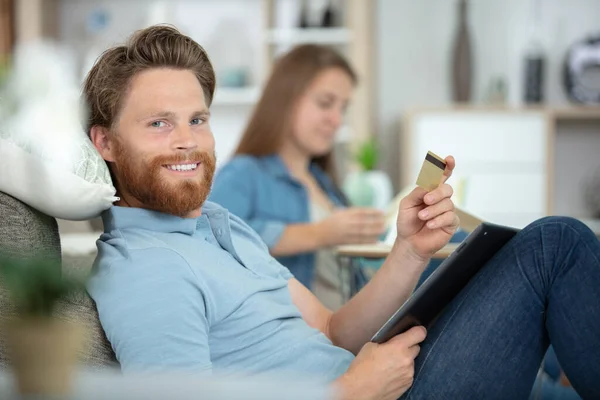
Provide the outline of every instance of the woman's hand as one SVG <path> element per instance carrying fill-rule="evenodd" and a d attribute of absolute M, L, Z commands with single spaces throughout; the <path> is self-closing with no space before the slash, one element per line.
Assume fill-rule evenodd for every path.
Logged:
<path fill-rule="evenodd" d="M 318 231 L 321 238 L 321 243 L 325 246 L 331 246 L 347 244 L 351 244 L 372 243 L 376 242 L 385 231 L 385 218 L 383 213 L 377 209 L 352 207 L 335 211 L 327 218 L 318 223 Z"/>

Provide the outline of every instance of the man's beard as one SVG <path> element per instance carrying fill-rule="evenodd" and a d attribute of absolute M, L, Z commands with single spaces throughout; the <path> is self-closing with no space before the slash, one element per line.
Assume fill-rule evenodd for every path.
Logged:
<path fill-rule="evenodd" d="M 132 196 L 141 203 L 143 208 L 183 217 L 195 210 L 199 209 L 208 197 L 211 187 L 216 164 L 216 157 L 206 152 L 196 151 L 190 153 L 171 156 L 159 156 L 151 160 L 141 159 L 133 155 L 119 142 L 115 140 L 115 159 L 113 175 L 116 179 L 116 184 L 118 192 L 122 191 Z M 204 172 L 201 181 L 198 177 L 182 179 L 178 183 L 168 182 L 162 174 L 165 165 L 184 164 L 186 163 L 199 162 L 198 168 L 202 167 Z"/>

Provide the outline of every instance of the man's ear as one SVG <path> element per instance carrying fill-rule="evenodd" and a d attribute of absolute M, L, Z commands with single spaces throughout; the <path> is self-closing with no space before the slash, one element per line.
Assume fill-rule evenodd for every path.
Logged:
<path fill-rule="evenodd" d="M 93 144 L 105 161 L 111 162 L 115 162 L 114 153 L 114 148 L 112 140 L 108 129 L 104 127 L 96 125 L 90 128 L 90 138 Z"/>

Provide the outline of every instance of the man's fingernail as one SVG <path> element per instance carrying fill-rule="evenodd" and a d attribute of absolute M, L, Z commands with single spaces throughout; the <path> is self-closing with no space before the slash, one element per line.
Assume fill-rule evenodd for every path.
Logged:
<path fill-rule="evenodd" d="M 436 226 L 435 222 L 431 221 L 430 220 L 427 224 L 427 227 L 431 229 L 434 229 Z"/>
<path fill-rule="evenodd" d="M 427 195 L 425 199 L 428 202 L 433 202 L 434 200 L 434 196 L 432 195 Z"/>
<path fill-rule="evenodd" d="M 428 211 L 421 211 L 420 216 L 421 214 L 421 218 L 425 218 L 429 215 Z"/>

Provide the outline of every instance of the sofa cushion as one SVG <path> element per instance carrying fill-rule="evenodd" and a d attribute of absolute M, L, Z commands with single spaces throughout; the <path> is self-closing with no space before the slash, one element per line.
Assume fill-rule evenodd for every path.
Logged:
<path fill-rule="evenodd" d="M 7 256 L 22 258 L 43 256 L 61 260 L 61 249 L 57 223 L 55 219 L 35 210 L 16 199 L 0 191 L 0 247 Z M 92 367 L 112 365 L 116 363 L 115 356 L 100 324 L 94 302 L 86 293 L 79 293 L 70 296 L 62 301 L 57 310 L 57 317 L 84 325 L 87 335 L 87 345 L 80 355 L 81 362 Z M 74 259 L 63 265 L 63 273 L 69 275 L 75 274 L 80 276 L 89 273 L 92 263 L 88 260 L 82 260 Z M 15 314 L 8 295 L 0 280 L 0 324 L 8 318 Z M 0 367 L 6 367 L 8 362 L 2 329 L 0 329 Z"/>
<path fill-rule="evenodd" d="M 59 261 L 61 257 L 61 251 L 58 227 L 57 223 L 55 219 L 36 210 L 7 194 L 0 192 L 0 247 L 8 257 L 26 257 L 44 255 L 52 258 Z"/>
<path fill-rule="evenodd" d="M 100 323 L 98 313 L 94 302 L 87 293 L 75 293 L 65 298 L 58 310 L 57 315 L 62 318 L 68 321 L 77 323 L 85 328 L 87 342 L 80 356 L 80 361 L 89 367 L 100 367 L 118 365 L 111 345 L 107 339 Z M 92 263 L 89 257 L 71 257 L 63 261 L 63 274 L 76 277 L 90 274 Z"/>

